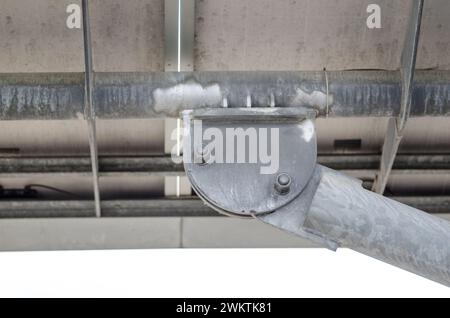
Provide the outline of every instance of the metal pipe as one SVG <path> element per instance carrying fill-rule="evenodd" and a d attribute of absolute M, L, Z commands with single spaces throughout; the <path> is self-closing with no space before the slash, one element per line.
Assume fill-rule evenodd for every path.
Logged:
<path fill-rule="evenodd" d="M 328 99 L 328 117 L 377 116 L 397 116 L 400 110 L 401 90 L 401 82 L 400 73 L 395 71 L 327 71 L 329 95 L 327 100 L 324 72 L 191 72 L 141 73 L 96 73 L 94 80 L 93 102 L 96 107 L 97 118 L 111 118 L 176 117 L 183 109 L 203 108 L 210 107 L 214 108 L 223 107 L 225 99 L 227 107 L 245 107 L 250 99 L 251 107 L 308 107 L 316 109 L 320 116 L 326 115 Z M 51 74 L 0 74 L 0 120 L 51 119 L 78 119 L 83 117 L 83 106 L 84 94 L 83 87 L 84 75 L 76 73 L 55 73 Z M 417 71 L 411 101 L 411 116 L 450 116 L 450 71 Z"/>
<path fill-rule="evenodd" d="M 424 212 L 364 189 L 358 181 L 326 168 L 318 166 L 321 176 L 320 181 L 309 208 L 304 226 L 309 232 L 317 233 L 331 241 L 336 242 L 339 246 L 346 247 L 443 284 L 450 286 L 450 223 L 444 220 L 430 215 Z"/>
<path fill-rule="evenodd" d="M 140 200 L 102 200 L 102 217 L 160 217 L 165 216 L 169 217 L 190 216 L 219 216 L 216 212 L 204 205 L 202 201 L 196 198 L 188 198 L 184 199 L 162 199 Z M 95 204 L 89 200 L 57 200 L 51 201 L 47 200 L 17 201 L 0 201 L 0 218 L 63 218 L 86 217 L 96 217 Z"/>
<path fill-rule="evenodd" d="M 90 160 L 88 157 L 0 157 L 0 174 L 47 173 L 85 173 L 91 171 Z M 184 168 L 182 163 L 175 163 L 170 156 L 127 156 L 107 157 L 99 157 L 99 171 L 102 173 L 133 173 L 142 172 L 150 174 L 173 175 L 184 173 Z M 393 166 L 394 170 L 423 170 L 431 172 L 438 170 L 450 170 L 450 154 L 410 154 L 408 155 L 398 155 Z M 327 167 L 338 170 L 372 170 L 377 169 L 381 155 L 319 155 L 317 161 L 321 164 Z"/>
<path fill-rule="evenodd" d="M 162 217 L 215 216 L 223 216 L 206 205 L 197 197 L 186 197 L 182 198 L 167 198 L 127 200 L 102 200 L 102 217 Z M 22 200 L 0 200 L 0 218 L 38 218 L 95 217 L 95 210 L 94 203 L 89 200 Z M 392 197 L 392 199 L 406 203 L 428 211 L 444 218 L 450 219 L 450 196 L 434 197 L 434 198 L 414 196 L 415 197 Z"/>

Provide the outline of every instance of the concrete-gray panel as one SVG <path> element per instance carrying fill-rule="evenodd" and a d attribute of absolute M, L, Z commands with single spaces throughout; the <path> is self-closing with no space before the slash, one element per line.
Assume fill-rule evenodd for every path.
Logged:
<path fill-rule="evenodd" d="M 65 8 L 72 3 L 78 3 L 82 1 L 62 0 L 46 0 L 42 1 L 28 0 L 2 0 L 0 15 L 0 57 L 0 68 L 2 72 L 30 72 L 83 71 L 83 57 L 82 30 L 71 30 L 66 27 L 66 20 L 68 16 Z"/>
<path fill-rule="evenodd" d="M 366 6 L 374 1 L 346 0 L 335 1 L 323 0 L 276 0 L 215 0 L 211 1 L 197 1 L 196 38 L 195 62 L 197 70 L 305 70 L 369 68 L 397 69 L 409 10 L 409 1 L 377 0 L 382 10 L 382 28 L 369 30 L 366 26 Z M 72 72 L 83 71 L 82 30 L 71 30 L 66 27 L 66 20 L 68 15 L 65 11 L 68 4 L 81 2 L 78 0 L 3 0 L 0 15 L 0 64 L 2 72 Z M 94 56 L 94 67 L 96 71 L 162 71 L 164 67 L 164 0 L 93 0 L 91 6 L 92 33 Z M 450 4 L 447 0 L 432 0 L 425 3 L 422 33 L 418 56 L 417 67 L 446 69 L 450 68 L 450 20 L 448 16 Z"/>
<path fill-rule="evenodd" d="M 424 2 L 424 8 L 420 38 L 416 66 L 416 68 L 421 69 L 435 68 L 438 69 L 450 69 L 450 1 L 446 0 L 430 0 Z"/>
<path fill-rule="evenodd" d="M 380 153 L 387 126 L 387 118 L 376 118 L 362 117 L 360 118 L 318 118 L 316 121 L 316 128 L 318 140 L 318 149 L 320 153 L 341 152 L 351 152 L 351 149 L 338 149 L 334 147 L 334 140 L 353 140 L 361 139 L 361 149 L 354 149 L 355 152 L 372 153 Z M 399 151 L 400 153 L 425 152 L 439 152 L 444 153 L 450 151 L 450 141 L 448 127 L 450 127 L 450 117 L 414 117 L 409 119 Z"/>
<path fill-rule="evenodd" d="M 18 219 L 0 220 L 0 251 L 17 251 L 24 250 L 28 251 L 41 250 L 74 250 L 97 249 L 135 249 L 158 248 L 174 248 L 179 246 L 180 238 L 180 218 L 175 218 L 78 218 L 74 219 Z"/>
<path fill-rule="evenodd" d="M 0 121 L 0 148 L 5 150 L 0 152 L 7 155 L 7 149 L 18 151 L 21 156 L 60 155 L 84 155 L 89 153 L 86 122 L 82 120 L 56 120 L 52 121 Z M 162 154 L 164 150 L 164 128 L 163 121 L 159 119 L 132 119 L 128 120 L 97 120 L 97 137 L 100 155 L 129 154 Z"/>
<path fill-rule="evenodd" d="M 2 0 L 0 15 L 0 72 L 84 72 L 82 29 L 68 29 L 66 25 L 67 16 L 66 9 L 69 4 L 81 4 L 80 0 Z M 93 0 L 91 4 L 90 12 L 94 63 L 94 71 L 162 71 L 164 64 L 164 47 L 163 40 L 164 18 L 163 0 L 134 0 L 130 1 L 116 0 Z"/>
<path fill-rule="evenodd" d="M 323 0 L 300 0 L 296 1 L 284 0 L 226 0 L 204 1 L 200 0 L 197 5 L 196 35 L 196 70 L 319 70 L 325 67 L 330 70 L 359 69 L 398 69 L 406 30 L 407 18 L 410 13 L 410 2 L 385 0 L 375 1 L 381 8 L 381 29 L 367 29 L 366 20 L 369 15 L 366 11 L 368 5 L 375 2 L 367 0 L 339 0 L 335 1 Z M 445 0 L 426 1 L 423 22 L 423 28 L 417 67 L 448 69 L 450 65 L 450 20 L 448 16 L 450 9 L 450 3 Z"/>
<path fill-rule="evenodd" d="M 253 219 L 245 219 L 222 217 L 185 217 L 183 220 L 182 247 L 199 248 L 232 248 L 236 247 L 247 248 L 252 248 L 301 247 L 317 247 L 313 243 L 280 230 Z"/>
<path fill-rule="evenodd" d="M 376 1 L 382 8 L 382 28 L 369 30 L 366 25 L 366 6 L 374 1 L 346 0 L 337 1 L 321 0 L 310 1 L 306 0 L 293 1 L 287 0 L 218 0 L 214 1 L 199 1 L 197 5 L 196 44 L 196 70 L 320 70 L 325 67 L 331 70 L 380 68 L 385 69 L 397 69 L 406 28 L 406 17 L 410 12 L 408 3 L 403 1 Z"/>
<path fill-rule="evenodd" d="M 164 0 L 95 0 L 92 1 L 91 18 L 94 59 L 94 67 L 97 72 L 117 70 L 126 71 L 164 71 Z"/>
<path fill-rule="evenodd" d="M 222 217 L 201 217 L 183 218 L 183 222 L 178 217 L 150 217 L 148 218 L 107 218 L 45 219 L 6 219 L 0 220 L 0 251 L 74 250 L 121 249 L 174 248 L 180 247 L 189 248 L 248 248 L 295 247 L 299 248 L 318 247 L 310 242 L 254 220 L 235 219 Z M 450 220 L 450 214 L 437 214 L 442 218 Z M 180 232 L 183 237 L 181 241 Z"/>

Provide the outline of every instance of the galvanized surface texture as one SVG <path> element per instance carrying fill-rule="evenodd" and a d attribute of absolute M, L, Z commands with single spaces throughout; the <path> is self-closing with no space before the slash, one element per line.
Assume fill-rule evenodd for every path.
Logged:
<path fill-rule="evenodd" d="M 184 117 L 185 128 L 183 161 L 186 173 L 197 194 L 209 204 L 221 212 L 242 216 L 272 212 L 291 201 L 303 190 L 313 171 L 317 155 L 315 131 L 313 122 L 309 119 L 295 117 L 286 123 L 281 116 L 278 122 L 274 119 L 267 121 L 261 118 L 262 111 L 254 109 L 250 112 L 241 109 L 241 119 L 237 122 L 226 123 L 231 119 L 217 122 L 217 118 L 213 119 L 203 119 L 201 127 L 195 125 L 196 116 L 187 111 Z M 213 152 L 205 163 L 196 159 L 196 152 L 198 147 L 205 149 L 211 144 L 204 138 L 214 138 L 215 146 L 208 151 Z M 275 186 L 278 174 L 286 174 L 290 176 L 288 193 L 278 193 Z M 205 137 L 208 130 L 219 131 L 225 139 L 218 141 L 216 136 Z M 265 162 L 260 151 L 274 160 Z M 261 131 L 265 132 L 265 138 L 262 137 Z"/>
<path fill-rule="evenodd" d="M 399 113 L 401 96 L 400 78 L 398 72 L 378 71 L 350 71 L 346 72 L 327 72 L 329 87 L 327 92 L 324 72 L 217 72 L 191 73 L 187 72 L 175 73 L 96 73 L 94 83 L 93 100 L 96 107 L 96 113 L 99 118 L 132 118 L 178 116 L 182 110 L 200 108 L 222 108 L 226 98 L 228 107 L 271 107 L 308 107 L 317 111 L 321 116 L 340 117 L 363 116 L 395 116 Z M 84 95 L 82 87 L 83 76 L 79 74 L 1 74 L 0 79 L 0 118 L 4 120 L 45 119 L 81 118 Z M 415 86 L 412 94 L 411 116 L 447 116 L 450 112 L 450 75 L 444 71 L 417 72 Z"/>
<path fill-rule="evenodd" d="M 305 224 L 306 228 L 320 233 L 344 246 L 438 282 L 450 286 L 450 222 L 429 215 L 424 212 L 361 188 L 360 183 L 341 174 L 326 168 L 321 168 L 322 177 L 311 204 Z"/>
<path fill-rule="evenodd" d="M 60 174 L 67 173 L 80 174 L 90 172 L 90 162 L 88 157 L 84 156 L 40 156 L 34 157 L 22 156 L 4 155 L 0 157 L 0 175 L 8 174 L 17 175 L 31 173 L 49 173 Z M 180 174 L 184 173 L 184 168 L 182 163 L 178 163 L 173 160 L 171 156 L 103 156 L 99 158 L 100 171 L 105 174 L 112 173 L 122 173 L 175 174 Z M 397 155 L 393 167 L 397 170 L 421 171 L 427 173 L 433 174 L 433 171 L 441 171 L 450 170 L 450 154 L 412 154 L 406 155 Z M 380 155 L 372 154 L 328 154 L 330 155 L 318 154 L 317 163 L 336 170 L 375 170 L 379 165 Z M 175 155 L 174 159 L 179 160 Z"/>

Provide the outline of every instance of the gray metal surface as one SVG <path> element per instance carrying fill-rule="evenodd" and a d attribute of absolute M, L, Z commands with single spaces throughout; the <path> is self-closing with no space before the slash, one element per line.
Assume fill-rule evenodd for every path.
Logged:
<path fill-rule="evenodd" d="M 399 130 L 397 126 L 397 118 L 390 118 L 388 122 L 387 131 L 385 136 L 385 140 L 382 149 L 382 156 L 380 162 L 380 167 L 375 179 L 372 189 L 375 193 L 383 194 L 387 185 L 394 161 L 399 147 L 402 139 L 402 134 Z"/>
<path fill-rule="evenodd" d="M 324 167 L 307 160 L 298 160 L 298 152 L 316 155 L 316 138 L 310 138 L 303 144 L 295 145 L 291 151 L 280 151 L 279 158 L 282 169 L 271 174 L 272 180 L 268 180 L 266 175 L 255 173 L 250 165 L 215 165 L 206 163 L 202 165 L 190 164 L 190 158 L 195 151 L 191 144 L 191 139 L 187 138 L 184 149 L 185 170 L 194 188 L 203 201 L 219 212 L 243 216 L 251 216 L 277 228 L 304 238 L 333 250 L 341 246 L 347 247 L 443 284 L 450 286 L 450 223 L 421 211 L 364 189 L 361 181 Z M 249 122 L 256 127 L 264 126 L 271 127 L 271 122 L 251 113 L 241 115 L 244 119 L 236 120 L 216 114 L 217 118 L 211 123 L 216 126 L 223 122 L 235 128 Z M 286 200 L 280 200 L 281 192 L 275 193 L 273 177 L 278 173 L 287 173 L 288 181 L 278 181 L 279 185 L 291 183 L 302 185 L 289 193 Z M 305 132 L 294 134 L 288 131 L 283 140 L 290 148 L 296 138 L 305 137 Z M 187 137 L 191 136 L 199 129 L 192 125 L 188 113 L 187 128 Z M 276 126 L 280 129 L 289 129 L 292 124 L 280 120 Z M 238 181 L 243 179 L 248 192 L 242 192 Z M 254 151 L 248 143 L 243 150 Z M 275 199 L 275 204 L 266 204 L 267 200 Z M 290 164 L 286 168 L 281 164 L 286 162 Z M 310 121 L 311 128 L 314 132 L 314 125 Z M 249 180 L 245 179 L 248 175 L 252 176 Z M 292 169 L 298 169 L 295 174 Z"/>
<path fill-rule="evenodd" d="M 79 174 L 90 172 L 91 168 L 89 158 L 85 157 L 14 157 L 2 156 L 0 159 L 0 175 L 9 174 L 14 175 L 39 173 L 42 174 L 62 174 L 66 173 Z M 150 175 L 177 175 L 184 174 L 184 168 L 182 163 L 175 163 L 171 157 L 167 156 L 104 156 L 99 158 L 99 169 L 101 174 L 105 175 L 117 173 L 146 173 Z M 450 170 L 450 154 L 405 154 L 396 156 L 393 168 L 400 170 L 421 170 L 425 173 L 435 170 Z M 343 170 L 376 169 L 379 165 L 380 155 L 367 154 L 319 155 L 317 159 L 318 163 L 330 168 L 337 170 Z"/>
<path fill-rule="evenodd" d="M 223 217 L 216 211 L 206 205 L 197 197 L 166 197 L 164 198 L 142 199 L 111 199 L 102 201 L 102 217 L 115 217 L 119 218 L 134 217 Z M 31 218 L 35 219 L 44 218 L 90 218 L 95 217 L 95 207 L 93 202 L 88 200 L 79 200 L 75 199 L 69 200 L 61 198 L 57 200 L 36 199 L 20 200 L 0 200 L 0 219 L 11 219 Z M 450 214 L 450 196 L 423 197 L 413 196 L 399 197 L 395 196 L 389 198 L 427 212 L 433 214 L 438 217 L 448 218 Z"/>
<path fill-rule="evenodd" d="M 361 187 L 360 183 L 334 171 L 326 169 L 321 169 L 321 179 L 313 198 L 304 224 L 306 228 L 322 235 L 344 247 L 348 247 L 362 253 L 449 286 L 450 282 L 450 223 L 441 219 L 429 215 L 421 211 L 366 190 Z"/>
<path fill-rule="evenodd" d="M 420 33 L 424 0 L 414 0 L 412 3 L 412 8 L 410 17 L 404 46 L 402 51 L 401 64 L 402 90 L 400 110 L 397 118 L 391 118 L 388 123 L 388 127 L 382 151 L 382 155 L 380 167 L 380 172 L 378 173 L 373 186 L 373 191 L 382 194 L 386 187 L 395 157 L 402 139 L 404 129 L 411 112 L 411 100 L 414 82 L 413 84 Z"/>
<path fill-rule="evenodd" d="M 292 203 L 271 214 L 259 217 L 262 221 L 289 232 L 308 239 L 334 250 L 338 247 L 347 247 L 362 253 L 446 285 L 450 286 L 450 247 L 448 243 L 450 236 L 450 223 L 446 221 L 362 188 L 359 181 L 318 165 L 314 175 L 304 192 Z"/>
<path fill-rule="evenodd" d="M 92 180 L 90 161 L 87 153 L 79 157 L 27 157 L 9 156 L 0 156 L 0 184 L 5 188 L 22 188 L 29 184 L 44 184 L 69 191 L 82 198 L 92 198 Z M 184 176 L 183 166 L 174 164 L 171 158 L 150 156 L 142 154 L 138 156 L 103 156 L 99 157 L 100 171 L 100 187 L 103 199 L 125 199 L 130 198 L 143 199 L 162 195 L 163 184 L 157 184 L 162 181 L 164 176 Z M 387 194 L 397 196 L 432 196 L 448 196 L 448 185 L 450 185 L 450 173 L 448 155 L 428 154 L 416 154 L 412 153 L 400 155 L 392 171 Z M 332 155 L 319 155 L 318 162 L 332 168 L 365 181 L 365 186 L 369 187 L 376 174 L 380 155 L 338 154 Z M 42 191 L 45 199 L 55 198 L 56 193 Z M 67 199 L 65 195 L 61 198 Z"/>
<path fill-rule="evenodd" d="M 91 172 L 91 168 L 89 158 L 83 157 L 37 157 L 33 158 L 15 157 L 0 157 L 0 174 L 8 173 L 14 175 L 26 173 L 39 173 L 43 174 L 50 173 L 71 173 L 73 174 Z M 171 157 L 165 156 L 151 156 L 119 157 L 99 157 L 99 169 L 101 174 L 118 173 L 134 173 L 139 172 L 157 175 L 179 175 L 184 172 L 183 165 L 173 161 Z"/>
<path fill-rule="evenodd" d="M 96 134 L 96 118 L 95 107 L 93 99 L 94 83 L 93 56 L 91 40 L 91 31 L 89 13 L 89 0 L 82 0 L 83 26 L 83 40 L 84 46 L 85 68 L 84 104 L 84 114 L 88 127 L 88 133 L 92 173 L 94 194 L 95 208 L 97 217 L 101 217 L 101 208 L 100 195 L 98 171 L 99 170 L 98 161 L 98 151 Z"/>
<path fill-rule="evenodd" d="M 216 212 L 204 205 L 202 201 L 197 198 L 185 198 L 181 199 L 167 198 L 159 198 L 161 199 L 139 200 L 102 200 L 102 217 L 168 217 L 211 216 L 219 216 Z M 0 218 L 61 218 L 92 217 L 96 216 L 95 204 L 91 201 L 85 200 L 24 200 L 20 201 L 8 200 L 0 200 Z"/>
<path fill-rule="evenodd" d="M 303 109 L 297 111 L 287 108 L 283 111 L 275 108 L 263 110 L 255 108 L 245 108 L 232 110 L 195 112 L 187 111 L 183 114 L 185 130 L 183 150 L 183 158 L 185 170 L 193 188 L 199 196 L 220 212 L 242 216 L 271 212 L 286 204 L 298 195 L 302 191 L 313 171 L 317 156 L 316 139 L 313 122 L 308 118 Z M 222 158 L 203 164 L 199 160 L 195 160 L 198 147 L 204 149 L 208 144 L 201 139 L 205 131 L 212 128 L 220 131 L 223 136 L 229 138 L 227 130 L 237 127 L 241 129 L 241 133 L 236 133 L 232 140 L 223 141 L 219 146 L 222 153 Z M 268 166 L 276 163 L 268 162 L 263 162 L 257 153 L 253 160 L 249 159 L 257 150 L 261 151 L 261 135 L 258 135 L 260 129 L 266 129 L 265 147 L 271 151 L 271 156 L 277 161 L 273 172 Z M 282 195 L 276 193 L 274 187 L 276 173 L 285 173 L 291 175 L 292 181 L 289 193 Z M 201 120 L 202 127 L 195 126 L 196 120 Z M 255 132 L 254 136 L 246 135 L 248 131 Z"/>
<path fill-rule="evenodd" d="M 93 102 L 96 106 L 96 113 L 99 118 L 128 118 L 178 116 L 179 112 L 185 109 L 202 108 L 221 108 L 225 97 L 229 108 L 246 106 L 248 96 L 251 96 L 252 107 L 267 107 L 271 105 L 278 107 L 308 107 L 314 109 L 321 115 L 326 115 L 327 108 L 330 117 L 353 116 L 397 116 L 400 109 L 401 89 L 400 78 L 396 72 L 380 71 L 349 71 L 347 72 L 327 72 L 329 84 L 329 109 L 327 103 L 324 72 L 264 72 L 146 73 L 95 73 Z M 84 94 L 82 87 L 83 76 L 79 74 L 0 74 L 0 116 L 1 120 L 50 119 L 60 119 L 77 118 L 81 117 Z M 411 116 L 447 116 L 450 111 L 450 99 L 447 93 L 450 82 L 449 72 L 440 71 L 423 71 L 417 73 L 412 97 Z"/>

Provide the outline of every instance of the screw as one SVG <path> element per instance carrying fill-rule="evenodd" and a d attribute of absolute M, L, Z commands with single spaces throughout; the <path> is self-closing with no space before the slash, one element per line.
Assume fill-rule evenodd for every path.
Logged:
<path fill-rule="evenodd" d="M 281 195 L 284 195 L 288 193 L 290 189 L 291 181 L 291 177 L 286 173 L 281 173 L 283 174 L 279 174 L 276 178 L 275 186 L 275 190 Z"/>

